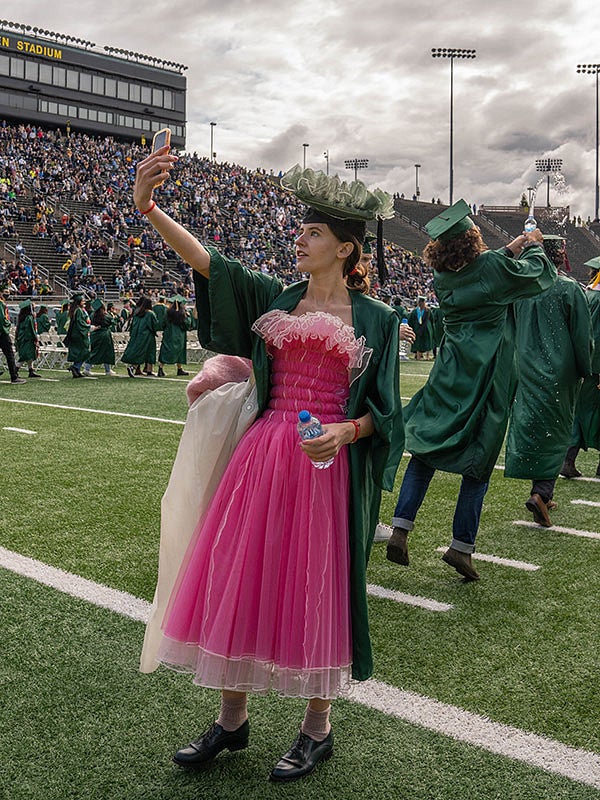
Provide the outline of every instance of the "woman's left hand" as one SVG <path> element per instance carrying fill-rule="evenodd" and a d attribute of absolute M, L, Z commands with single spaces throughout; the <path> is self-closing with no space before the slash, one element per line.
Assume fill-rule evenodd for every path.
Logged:
<path fill-rule="evenodd" d="M 416 336 L 414 331 L 411 326 L 406 323 L 401 323 L 400 328 L 400 332 L 399 337 L 401 341 L 406 341 L 410 343 L 414 343 Z"/>
<path fill-rule="evenodd" d="M 352 423 L 344 422 L 339 423 L 332 423 L 323 425 L 323 434 L 315 439 L 305 440 L 300 440 L 300 447 L 312 461 L 323 462 L 327 461 L 335 457 L 343 446 L 353 442 L 356 430 Z"/>

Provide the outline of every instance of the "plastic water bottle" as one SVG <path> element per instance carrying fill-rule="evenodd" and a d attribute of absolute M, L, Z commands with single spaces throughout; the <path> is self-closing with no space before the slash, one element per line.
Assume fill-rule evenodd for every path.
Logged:
<path fill-rule="evenodd" d="M 312 415 L 306 410 L 301 410 L 298 415 L 299 421 L 297 427 L 301 440 L 308 440 L 316 438 L 323 434 L 323 429 L 320 420 Z M 332 457 L 330 460 L 323 462 L 312 461 L 313 466 L 318 469 L 325 469 L 331 466 L 334 460 Z"/>
<path fill-rule="evenodd" d="M 524 225 L 524 229 L 527 233 L 531 232 L 537 228 L 537 223 L 535 218 L 530 214 L 525 221 Z"/>
<path fill-rule="evenodd" d="M 410 342 L 401 339 L 399 345 L 399 354 L 400 360 L 404 361 L 409 360 L 409 356 L 410 348 L 411 347 Z M 408 318 L 402 318 L 402 324 L 408 324 Z"/>

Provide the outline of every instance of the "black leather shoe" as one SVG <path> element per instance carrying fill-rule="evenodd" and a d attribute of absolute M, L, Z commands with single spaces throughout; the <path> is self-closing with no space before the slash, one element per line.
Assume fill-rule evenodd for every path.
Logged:
<path fill-rule="evenodd" d="M 184 370 L 180 368 L 180 369 L 177 370 L 177 376 L 188 376 L 189 374 L 189 372 Z"/>
<path fill-rule="evenodd" d="M 479 580 L 480 576 L 471 564 L 471 554 L 462 552 L 450 547 L 441 557 L 443 561 L 452 567 L 468 581 L 474 581 Z"/>
<path fill-rule="evenodd" d="M 548 513 L 548 507 L 539 494 L 535 493 L 530 496 L 530 497 L 525 504 L 526 508 L 533 514 L 534 520 L 536 523 L 544 527 L 551 527 L 552 523 Z"/>
<path fill-rule="evenodd" d="M 408 531 L 402 528 L 394 527 L 392 535 L 387 543 L 386 558 L 395 563 L 405 566 L 409 566 L 409 559 L 407 541 L 408 535 Z"/>
<path fill-rule="evenodd" d="M 238 729 L 232 732 L 225 731 L 221 725 L 215 722 L 196 740 L 192 741 L 190 745 L 177 751 L 173 757 L 173 761 L 184 768 L 191 769 L 201 768 L 211 761 L 222 751 L 226 749 L 232 752 L 247 748 L 249 738 L 249 723 L 247 719 Z"/>
<path fill-rule="evenodd" d="M 329 758 L 333 753 L 333 731 L 321 742 L 316 741 L 300 731 L 290 750 L 280 760 L 270 774 L 270 780 L 277 782 L 291 782 L 311 773 L 320 762 Z"/>
<path fill-rule="evenodd" d="M 577 468 L 574 461 L 569 459 L 565 459 L 560 471 L 560 475 L 566 478 L 577 478 L 582 476 L 582 474 Z"/>

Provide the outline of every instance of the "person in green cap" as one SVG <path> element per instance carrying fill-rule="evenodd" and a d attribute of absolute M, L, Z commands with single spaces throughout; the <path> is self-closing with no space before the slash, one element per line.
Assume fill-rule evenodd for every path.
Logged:
<path fill-rule="evenodd" d="M 515 399 L 512 405 L 506 444 L 505 477 L 532 480 L 532 489 L 525 504 L 536 522 L 545 527 L 552 526 L 549 510 L 557 506 L 553 501 L 555 483 L 571 438 L 574 410 L 582 380 L 592 373 L 591 359 L 593 348 L 592 325 L 589 308 L 584 293 L 579 284 L 560 273 L 557 281 L 543 293 L 515 303 L 518 381 Z M 561 270 L 565 267 L 564 238 L 544 236 L 544 249 L 557 268 Z"/>
<path fill-rule="evenodd" d="M 279 279 L 244 267 L 200 242 L 155 205 L 152 187 L 168 177 L 175 160 L 164 147 L 137 165 L 134 202 L 172 249 L 193 269 L 201 345 L 216 352 L 252 359 L 260 415 L 241 438 L 195 532 L 169 603 L 156 656 L 159 663 L 193 673 L 195 684 L 222 688 L 220 717 L 198 738 L 175 754 L 174 761 L 185 768 L 203 767 L 224 750 L 240 750 L 248 746 L 247 692 L 267 693 L 273 689 L 283 695 L 306 698 L 308 703 L 298 737 L 270 774 L 271 781 L 289 782 L 308 774 L 333 753 L 333 735 L 329 719 L 331 700 L 349 690 L 351 676 L 363 681 L 373 673 L 366 598 L 366 567 L 377 521 L 382 489 L 392 489 L 404 442 L 399 390 L 398 318 L 388 306 L 369 296 L 368 272 L 360 262 L 367 220 L 393 216 L 393 198 L 380 190 L 368 191 L 362 182 L 343 183 L 337 178 L 296 166 L 282 177 L 281 184 L 309 207 L 294 241 L 297 269 L 310 277 L 286 288 Z M 322 436 L 298 443 L 298 412 L 306 410 L 322 422 Z"/>
<path fill-rule="evenodd" d="M 131 319 L 130 338 L 121 360 L 128 365 L 127 370 L 129 377 L 134 377 L 142 374 L 141 365 L 144 364 L 144 375 L 151 377 L 157 376 L 153 371 L 153 367 L 156 361 L 156 335 L 158 328 L 157 320 L 152 310 L 152 302 L 150 298 L 142 295 L 138 300 Z"/>
<path fill-rule="evenodd" d="M 39 341 L 33 303 L 29 300 L 25 300 L 19 304 L 19 313 L 16 327 L 15 342 L 17 349 L 20 363 L 28 365 L 30 378 L 38 378 L 42 376 L 35 371 L 34 366 L 34 361 L 39 357 Z"/>
<path fill-rule="evenodd" d="M 594 448 L 600 452 L 600 255 L 585 262 L 591 271 L 590 281 L 585 293 L 591 315 L 595 348 L 592 360 L 592 374 L 584 379 L 576 405 L 571 440 L 560 473 L 565 478 L 577 478 L 582 476 L 575 463 L 580 449 Z M 596 470 L 596 477 L 600 477 L 600 460 Z"/>
<path fill-rule="evenodd" d="M 194 319 L 187 314 L 185 298 L 179 295 L 169 298 L 165 325 L 158 359 L 159 363 L 158 376 L 165 377 L 164 364 L 177 364 L 177 376 L 186 376 L 190 373 L 182 368 L 187 359 L 187 331 L 192 329 Z"/>
<path fill-rule="evenodd" d="M 132 304 L 130 298 L 123 298 L 123 305 L 119 315 L 119 320 L 117 326 L 118 331 L 122 331 L 128 329 L 131 323 L 132 309 Z"/>
<path fill-rule="evenodd" d="M 445 335 L 426 384 L 405 407 L 406 445 L 412 456 L 404 476 L 392 522 L 393 532 L 387 546 L 387 559 L 407 567 L 409 561 L 407 540 L 436 469 L 463 475 L 453 522 L 453 539 L 441 559 L 468 580 L 477 580 L 479 576 L 472 563 L 482 506 L 491 473 L 502 445 L 516 384 L 514 357 L 514 301 L 535 295 L 552 286 L 556 279 L 556 270 L 543 251 L 541 231 L 520 235 L 502 250 L 491 251 L 486 248 L 479 230 L 469 217 L 470 208 L 462 199 L 425 225 L 432 241 L 424 249 L 423 259 L 434 271 L 434 287 L 444 319 Z"/>
<path fill-rule="evenodd" d="M 158 298 L 157 302 L 151 307 L 157 319 L 158 331 L 164 331 L 165 329 L 167 318 L 167 306 L 165 302 L 165 295 L 161 294 Z"/>
<path fill-rule="evenodd" d="M 111 367 L 115 365 L 115 352 L 112 337 L 112 332 L 115 320 L 114 316 L 108 312 L 102 300 L 97 298 L 91 303 L 92 313 L 91 322 L 90 345 L 91 350 L 89 361 L 90 365 L 103 364 L 106 376 L 113 376 L 116 374 Z"/>
<path fill-rule="evenodd" d="M 50 319 L 48 313 L 48 307 L 44 305 L 40 305 L 36 315 L 36 320 L 38 335 L 40 335 L 49 332 L 51 328 L 51 324 Z"/>
<path fill-rule="evenodd" d="M 416 335 L 411 349 L 417 360 L 430 359 L 433 348 L 433 332 L 431 314 L 424 295 L 419 295 L 416 308 L 410 314 L 408 318 L 408 323 Z"/>
<path fill-rule="evenodd" d="M 67 333 L 66 324 L 69 317 L 69 299 L 65 298 L 62 302 L 59 310 L 55 310 L 56 333 L 64 337 Z"/>
<path fill-rule="evenodd" d="M 84 298 L 82 293 L 74 293 L 69 308 L 69 317 L 67 333 L 64 342 L 68 349 L 67 359 L 72 362 L 70 369 L 73 378 L 80 378 L 84 377 L 81 371 L 82 364 L 88 364 L 90 356 L 90 332 L 91 322 L 84 305 Z M 90 372 L 88 367 L 85 372 Z"/>
<path fill-rule="evenodd" d="M 11 326 L 8 308 L 9 291 L 7 282 L 0 285 L 0 347 L 5 357 L 10 375 L 11 383 L 16 384 L 26 383 L 26 381 L 18 376 L 18 370 L 15 359 L 13 347 L 10 337 L 10 330 Z"/>

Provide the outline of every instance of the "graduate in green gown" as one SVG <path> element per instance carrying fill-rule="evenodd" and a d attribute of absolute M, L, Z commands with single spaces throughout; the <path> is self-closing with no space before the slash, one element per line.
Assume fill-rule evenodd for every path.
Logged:
<path fill-rule="evenodd" d="M 425 296 L 422 295 L 418 297 L 417 307 L 408 315 L 408 323 L 415 333 L 415 340 L 412 345 L 411 351 L 416 354 L 415 357 L 417 360 L 430 359 L 433 348 L 433 329 L 431 311 L 427 304 Z"/>
<path fill-rule="evenodd" d="M 483 501 L 491 474 L 501 447 L 516 386 L 514 351 L 514 301 L 535 295 L 552 286 L 556 279 L 556 270 L 541 248 L 542 235 L 539 230 L 518 237 L 502 250 L 492 252 L 486 248 L 479 230 L 468 216 L 470 209 L 465 200 L 460 200 L 425 226 L 432 239 L 424 251 L 424 259 L 434 270 L 434 286 L 445 321 L 445 335 L 426 384 L 405 407 L 406 447 L 412 456 L 405 474 L 393 519 L 393 533 L 387 547 L 387 559 L 408 566 L 408 536 L 436 469 L 463 475 L 453 523 L 453 540 L 442 559 L 468 580 L 480 578 L 471 562 Z"/>
<path fill-rule="evenodd" d="M 15 357 L 13 345 L 10 336 L 11 325 L 8 308 L 8 302 L 10 294 L 9 287 L 7 281 L 0 283 L 0 349 L 4 354 L 7 364 L 10 376 L 11 383 L 16 384 L 26 383 L 26 381 L 18 376 L 18 369 Z"/>
<path fill-rule="evenodd" d="M 164 364 L 177 364 L 177 376 L 186 376 L 190 373 L 182 368 L 187 360 L 187 331 L 191 330 L 194 323 L 193 317 L 187 314 L 185 298 L 180 295 L 176 295 L 168 299 L 168 305 L 162 340 L 158 358 L 159 365 L 158 376 L 165 377 Z"/>
<path fill-rule="evenodd" d="M 104 302 L 97 297 L 91 304 L 92 311 L 90 341 L 91 352 L 89 360 L 89 364 L 103 364 L 106 375 L 112 376 L 116 374 L 112 369 L 115 363 L 115 351 L 112 337 L 115 321 L 115 316 L 107 311 Z"/>
<path fill-rule="evenodd" d="M 594 348 L 592 363 L 592 374 L 585 378 L 577 401 L 570 445 L 560 472 L 563 477 L 570 478 L 582 477 L 582 473 L 578 469 L 575 462 L 580 449 L 592 448 L 600 451 L 600 255 L 585 262 L 591 271 L 591 278 L 585 294 L 590 310 L 593 328 Z M 596 477 L 600 477 L 600 460 L 596 469 Z"/>
<path fill-rule="evenodd" d="M 69 308 L 69 318 L 66 336 L 64 342 L 68 349 L 67 359 L 73 363 L 70 368 L 73 378 L 84 378 L 81 368 L 83 364 L 87 364 L 85 372 L 89 374 L 90 340 L 90 332 L 91 322 L 88 314 L 84 306 L 84 296 L 80 292 L 73 294 Z"/>
<path fill-rule="evenodd" d="M 537 523 L 545 527 L 551 526 L 549 511 L 553 506 L 554 487 L 571 437 L 574 410 L 583 377 L 591 375 L 591 357 L 593 349 L 592 324 L 588 305 L 583 290 L 576 282 L 561 274 L 555 284 L 543 293 L 515 304 L 518 383 L 509 423 L 506 447 L 505 476 L 532 480 L 532 490 L 525 504 Z M 563 250 L 552 246 L 562 237 L 544 236 L 544 248 L 559 269 L 564 266 Z"/>
<path fill-rule="evenodd" d="M 353 337 L 362 337 L 373 353 L 365 370 L 350 383 L 345 419 L 325 425 L 323 435 L 298 445 L 313 461 L 326 462 L 345 448 L 349 466 L 348 499 L 349 520 L 348 541 L 350 564 L 349 578 L 353 676 L 362 681 L 373 672 L 366 599 L 366 569 L 377 519 L 382 489 L 392 489 L 404 442 L 399 386 L 398 317 L 388 306 L 368 296 L 365 270 L 359 263 L 365 232 L 364 220 L 380 215 L 393 216 L 393 200 L 380 191 L 369 193 L 360 181 L 349 185 L 341 203 L 338 179 L 296 167 L 281 182 L 311 207 L 299 231 L 296 247 L 299 269 L 311 277 L 285 288 L 280 280 L 246 268 L 203 245 L 153 203 L 152 191 L 157 182 L 166 180 L 176 160 L 164 147 L 138 163 L 134 202 L 164 239 L 194 271 L 200 342 L 215 352 L 251 358 L 256 384 L 259 416 L 267 409 L 271 384 L 271 364 L 265 340 L 252 327 L 267 312 L 305 317 L 312 324 L 311 314 L 333 316 L 353 330 Z M 300 736 L 271 773 L 271 780 L 294 780 L 312 771 L 319 761 L 331 754 L 332 737 L 328 720 L 330 698 L 310 697 Z M 232 742 L 239 750 L 247 746 L 246 693 L 223 688 L 221 716 L 196 742 L 175 754 L 176 763 L 191 767 L 207 763 Z M 233 519 L 226 531 L 235 549 L 239 533 Z M 304 575 L 306 592 L 315 591 L 316 575 Z M 273 575 L 261 565 L 255 564 L 269 586 Z M 287 530 L 284 537 L 302 537 L 304 530 Z M 235 616 L 235 602 L 243 603 L 245 598 L 228 598 Z M 306 619 L 297 623 L 310 631 L 314 623 Z M 289 584 L 284 573 L 280 581 L 281 592 Z M 282 500 L 273 498 L 274 511 Z M 349 208 L 351 200 L 360 206 Z"/>
<path fill-rule="evenodd" d="M 165 302 L 165 295 L 158 295 L 158 301 L 153 305 L 152 309 L 157 319 L 158 331 L 164 331 L 167 319 L 167 306 Z"/>
<path fill-rule="evenodd" d="M 65 336 L 67 332 L 66 323 L 69 318 L 69 314 L 68 310 L 69 306 L 69 301 L 67 297 L 61 304 L 60 309 L 55 311 L 56 333 L 62 336 Z"/>
<path fill-rule="evenodd" d="M 34 312 L 34 307 L 31 300 L 25 300 L 19 304 L 19 313 L 16 327 L 15 342 L 20 363 L 28 365 L 29 373 L 30 378 L 42 377 L 34 370 L 34 361 L 39 357 L 39 343 L 36 318 Z"/>
<path fill-rule="evenodd" d="M 39 335 L 49 332 L 51 328 L 51 324 L 50 319 L 48 313 L 48 309 L 46 305 L 41 305 L 38 310 L 36 316 L 37 331 Z"/>
<path fill-rule="evenodd" d="M 153 312 L 151 299 L 146 296 L 141 296 L 138 301 L 131 318 L 130 331 L 130 338 L 121 360 L 128 365 L 127 370 L 130 377 L 144 374 L 150 377 L 157 376 L 153 371 L 153 367 L 156 361 L 156 335 L 158 328 L 157 318 Z M 144 365 L 144 372 L 142 373 L 141 365 Z"/>

